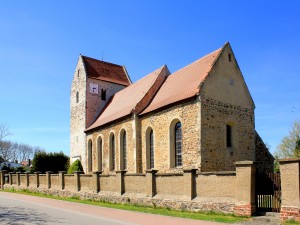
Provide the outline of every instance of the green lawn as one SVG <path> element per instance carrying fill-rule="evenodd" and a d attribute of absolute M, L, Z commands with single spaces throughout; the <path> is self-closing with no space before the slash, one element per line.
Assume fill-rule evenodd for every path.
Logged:
<path fill-rule="evenodd" d="M 289 220 L 285 222 L 284 225 L 300 225 L 300 222 L 297 222 L 293 220 Z"/>
<path fill-rule="evenodd" d="M 249 218 L 236 216 L 232 214 L 225 214 L 213 212 L 198 212 L 180 211 L 172 210 L 164 208 L 150 207 L 146 207 L 128 204 L 119 204 L 104 202 L 89 200 L 82 200 L 77 197 L 70 198 L 66 197 L 61 197 L 50 195 L 44 194 L 37 192 L 33 192 L 25 190 L 6 189 L 2 191 L 35 196 L 61 200 L 98 206 L 113 208 L 117 209 L 134 211 L 147 213 L 163 215 L 177 217 L 187 218 L 199 220 L 214 221 L 216 222 L 231 223 L 247 220 Z"/>

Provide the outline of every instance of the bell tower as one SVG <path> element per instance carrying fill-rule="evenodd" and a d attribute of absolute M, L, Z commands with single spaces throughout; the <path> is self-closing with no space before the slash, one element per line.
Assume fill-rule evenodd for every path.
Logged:
<path fill-rule="evenodd" d="M 98 117 L 110 98 L 117 92 L 130 85 L 131 81 L 128 75 L 125 67 L 80 55 L 78 61 L 73 78 L 70 96 L 70 137 L 70 162 L 73 163 L 76 159 L 80 160 L 85 171 L 87 148 L 87 142 L 85 133 L 85 129 L 89 127 Z"/>

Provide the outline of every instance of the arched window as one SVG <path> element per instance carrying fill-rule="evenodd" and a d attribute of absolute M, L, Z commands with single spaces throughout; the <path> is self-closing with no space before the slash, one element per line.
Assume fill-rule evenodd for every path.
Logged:
<path fill-rule="evenodd" d="M 91 172 L 92 170 L 92 140 L 89 140 L 88 143 L 88 158 L 87 156 L 88 160 L 88 167 L 87 165 L 88 172 Z"/>
<path fill-rule="evenodd" d="M 182 125 L 180 120 L 178 119 L 174 119 L 171 123 L 169 129 L 169 154 L 170 164 L 170 168 L 179 167 L 183 165 L 182 154 Z"/>
<path fill-rule="evenodd" d="M 150 169 L 154 168 L 154 143 L 153 130 L 151 130 L 149 134 L 149 151 L 150 157 L 149 155 L 150 163 Z"/>
<path fill-rule="evenodd" d="M 175 167 L 182 166 L 182 134 L 181 123 L 179 122 L 177 122 L 175 126 Z"/>
<path fill-rule="evenodd" d="M 124 129 L 121 133 L 120 138 L 121 138 L 120 143 L 121 147 L 120 145 L 121 153 L 120 151 L 121 157 L 121 162 L 120 160 L 121 164 L 121 170 L 126 170 L 127 168 L 127 141 L 126 132 Z"/>
<path fill-rule="evenodd" d="M 110 141 L 110 170 L 113 171 L 115 170 L 115 139 L 114 134 L 111 134 Z"/>
<path fill-rule="evenodd" d="M 146 169 L 153 169 L 155 165 L 154 152 L 154 133 L 152 128 L 150 127 L 148 127 L 146 131 L 146 138 L 145 136 L 146 142 Z"/>
<path fill-rule="evenodd" d="M 79 92 L 77 90 L 76 95 L 76 103 L 80 102 L 79 101 Z"/>
<path fill-rule="evenodd" d="M 102 147 L 103 149 L 102 144 L 102 138 L 100 137 L 98 137 L 97 144 L 97 151 L 98 171 L 102 171 L 102 154 L 103 150 Z"/>

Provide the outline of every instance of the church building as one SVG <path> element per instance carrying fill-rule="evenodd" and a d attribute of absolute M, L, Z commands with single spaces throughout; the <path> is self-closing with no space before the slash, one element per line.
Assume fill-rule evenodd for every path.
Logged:
<path fill-rule="evenodd" d="M 195 168 L 202 172 L 221 171 L 235 171 L 235 166 L 234 162 L 243 160 L 256 161 L 258 170 L 272 170 L 274 159 L 255 130 L 254 115 L 255 105 L 249 91 L 230 45 L 228 42 L 224 46 L 210 53 L 173 73 L 164 65 L 132 84 L 125 67 L 80 55 L 78 61 L 72 83 L 70 100 L 71 116 L 70 140 L 71 144 L 71 163 L 77 159 L 81 160 L 85 173 L 101 171 L 105 174 L 112 174 L 120 170 L 125 170 L 129 173 L 143 173 L 147 170 L 154 169 L 164 173 L 175 172 L 181 172 L 185 169 Z"/>

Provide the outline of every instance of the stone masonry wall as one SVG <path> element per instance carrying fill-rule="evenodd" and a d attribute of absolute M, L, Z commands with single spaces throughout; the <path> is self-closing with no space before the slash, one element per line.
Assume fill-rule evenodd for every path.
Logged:
<path fill-rule="evenodd" d="M 85 165 L 85 157 L 84 153 L 86 148 L 86 137 L 84 131 L 86 127 L 85 126 L 86 117 L 85 113 L 86 101 L 85 102 L 86 96 L 86 74 L 83 62 L 81 57 L 79 57 L 78 63 L 75 71 L 72 83 L 70 97 L 70 163 L 74 162 L 76 159 L 80 159 L 83 165 Z M 78 91 L 78 102 L 76 102 L 76 94 Z"/>
<path fill-rule="evenodd" d="M 255 131 L 255 147 L 256 163 L 257 161 L 256 165 L 258 172 L 273 172 L 274 170 L 274 158 L 268 149 L 259 135 Z"/>
<path fill-rule="evenodd" d="M 146 142 L 146 131 L 151 128 L 153 130 L 154 140 L 154 168 L 162 172 L 173 172 L 182 170 L 182 168 L 199 168 L 200 166 L 200 108 L 198 99 L 181 103 L 163 110 L 153 112 L 141 117 L 141 137 L 142 159 L 142 168 L 144 172 L 147 169 L 146 164 L 146 153 L 147 149 Z M 182 153 L 183 167 L 181 168 L 170 168 L 170 125 L 173 120 L 177 120 L 181 122 L 182 126 Z"/>
<path fill-rule="evenodd" d="M 87 141 L 92 139 L 92 171 L 99 171 L 100 164 L 102 164 L 103 173 L 113 173 L 118 170 L 120 170 L 120 134 L 121 130 L 125 130 L 127 139 L 127 172 L 136 172 L 136 164 L 135 159 L 136 161 L 135 150 L 135 143 L 136 139 L 134 133 L 134 119 L 128 118 L 118 122 L 107 126 L 93 132 L 87 134 Z M 115 136 L 115 154 L 116 152 L 115 160 L 116 158 L 115 165 L 115 171 L 110 171 L 109 167 L 110 157 L 109 159 L 110 141 L 110 135 L 113 133 Z M 102 162 L 98 162 L 98 158 L 97 154 L 98 154 L 97 144 L 98 138 L 102 138 Z"/>
<path fill-rule="evenodd" d="M 254 143 L 255 139 L 254 122 L 254 113 L 251 108 L 243 107 L 225 103 L 209 98 L 203 98 L 201 101 L 201 171 L 230 171 L 235 170 L 234 162 L 245 160 L 255 160 L 255 147 Z M 232 128 L 232 147 L 227 147 L 226 140 L 226 124 L 230 124 Z"/>

